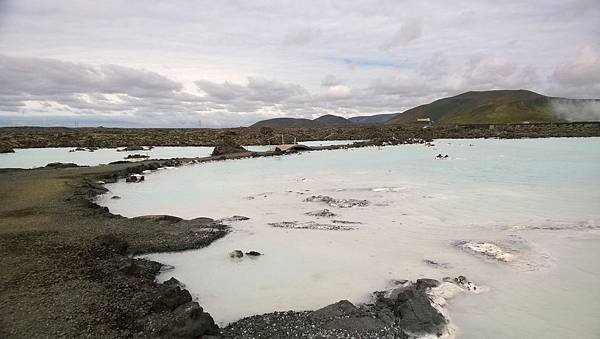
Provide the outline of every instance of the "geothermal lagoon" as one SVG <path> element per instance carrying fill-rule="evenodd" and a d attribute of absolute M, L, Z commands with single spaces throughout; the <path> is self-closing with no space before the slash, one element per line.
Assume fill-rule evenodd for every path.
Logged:
<path fill-rule="evenodd" d="M 50 163 L 56 162 L 67 163 L 74 163 L 80 166 L 93 166 L 123 160 L 128 156 L 137 154 L 146 156 L 150 159 L 186 158 L 205 157 L 210 156 L 214 148 L 203 146 L 174 146 L 166 147 L 161 146 L 157 147 L 144 147 L 144 150 L 128 151 L 118 151 L 124 148 L 102 148 L 91 151 L 87 149 L 75 151 L 76 148 L 71 147 L 43 148 L 34 148 L 16 149 L 14 153 L 0 153 L 0 168 L 31 168 L 42 167 Z M 328 141 L 309 141 L 301 143 L 308 146 L 348 145 L 361 140 L 330 140 Z M 275 146 L 267 145 L 250 145 L 245 147 L 248 151 L 261 152 L 272 150 Z"/>
<path fill-rule="evenodd" d="M 552 138 L 547 139 L 498 140 L 492 139 L 434 140 L 434 147 L 421 144 L 310 152 L 274 157 L 241 159 L 191 165 L 147 174 L 144 183 L 119 182 L 106 185 L 110 192 L 98 198 L 98 203 L 109 208 L 111 212 L 129 217 L 154 214 L 167 214 L 189 219 L 204 216 L 222 220 L 231 226 L 231 233 L 203 249 L 174 253 L 156 253 L 145 257 L 174 267 L 158 276 L 161 281 L 174 277 L 183 283 L 221 326 L 251 315 L 283 310 L 314 310 L 345 298 L 355 303 L 369 302 L 372 292 L 389 289 L 395 280 L 465 276 L 480 287 L 478 293 L 462 293 L 448 300 L 447 310 L 456 336 L 466 338 L 542 337 L 549 338 L 594 338 L 599 334 L 600 283 L 600 138 Z M 230 258 L 229 253 L 234 250 L 257 251 L 264 255 L 256 257 Z M 436 159 L 437 154 L 448 155 L 446 159 Z M 244 216 L 249 220 L 240 220 L 233 215 Z"/>

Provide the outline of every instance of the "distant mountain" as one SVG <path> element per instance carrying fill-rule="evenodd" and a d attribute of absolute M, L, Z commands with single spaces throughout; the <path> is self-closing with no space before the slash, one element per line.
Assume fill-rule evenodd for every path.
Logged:
<path fill-rule="evenodd" d="M 250 126 L 251 127 L 261 127 L 282 128 L 294 127 L 296 128 L 315 127 L 315 124 L 313 120 L 300 118 L 274 118 L 260 121 Z"/>
<path fill-rule="evenodd" d="M 313 120 L 313 122 L 314 122 L 320 125 L 327 126 L 328 126 L 350 125 L 354 123 L 345 118 L 339 116 L 333 115 L 325 115 L 320 117 Z"/>
<path fill-rule="evenodd" d="M 380 114 L 368 116 L 357 116 L 349 118 L 347 119 L 350 121 L 357 124 L 383 124 L 397 116 L 397 115 L 401 113 L 391 113 L 387 114 Z"/>
<path fill-rule="evenodd" d="M 320 117 L 313 120 L 300 118 L 278 118 L 263 120 L 256 123 L 249 127 L 253 127 L 292 128 L 304 128 L 315 127 L 338 126 L 349 125 L 354 123 L 342 117 L 333 115 L 325 115 Z"/>
<path fill-rule="evenodd" d="M 408 110 L 401 113 L 382 114 L 367 116 L 357 116 L 346 119 L 342 117 L 333 115 L 325 115 L 316 119 L 278 118 L 260 121 L 250 127 L 310 127 L 341 126 L 353 124 L 408 124 L 415 123 L 420 118 L 430 118 L 433 123 L 448 124 L 505 123 L 540 122 L 554 122 L 570 120 L 597 120 L 600 115 L 600 100 L 589 99 L 572 99 L 549 97 L 527 90 L 494 90 L 490 91 L 472 91 L 460 94 L 456 96 L 440 99 Z"/>
<path fill-rule="evenodd" d="M 523 90 L 495 90 L 491 91 L 471 91 L 452 97 L 440 99 L 433 102 L 410 109 L 400 114 L 385 123 L 390 124 L 403 124 L 416 122 L 418 118 L 430 118 L 433 123 L 457 123 L 461 124 L 480 123 L 500 123 L 541 122 L 564 121 L 552 109 L 551 99 L 559 99 L 547 97 L 531 91 Z M 560 99 L 572 101 L 572 99 Z"/>

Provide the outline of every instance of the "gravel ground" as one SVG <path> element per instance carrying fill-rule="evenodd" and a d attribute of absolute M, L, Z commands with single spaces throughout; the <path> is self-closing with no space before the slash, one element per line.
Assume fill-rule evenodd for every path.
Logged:
<path fill-rule="evenodd" d="M 119 164 L 99 167 L 55 168 L 32 170 L 0 170 L 0 338 L 72 337 L 189 337 L 219 332 L 210 316 L 195 303 L 188 292 L 177 286 L 167 286 L 155 283 L 154 278 L 161 268 L 160 264 L 144 260 L 132 259 L 131 255 L 151 252 L 180 250 L 204 247 L 227 233 L 227 227 L 208 218 L 200 218 L 189 221 L 165 218 L 126 218 L 114 215 L 90 202 L 88 198 L 102 192 L 103 188 L 95 182 L 99 179 L 111 179 L 151 167 L 164 165 L 164 161 L 140 164 Z"/>

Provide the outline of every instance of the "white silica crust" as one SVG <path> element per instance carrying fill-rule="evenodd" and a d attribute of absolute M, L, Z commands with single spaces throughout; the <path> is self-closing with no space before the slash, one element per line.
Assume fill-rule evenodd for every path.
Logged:
<path fill-rule="evenodd" d="M 495 244 L 487 242 L 467 242 L 462 245 L 463 249 L 464 248 L 474 252 L 479 253 L 497 260 L 505 262 L 512 262 L 516 260 L 518 256 L 515 254 L 511 253 Z"/>

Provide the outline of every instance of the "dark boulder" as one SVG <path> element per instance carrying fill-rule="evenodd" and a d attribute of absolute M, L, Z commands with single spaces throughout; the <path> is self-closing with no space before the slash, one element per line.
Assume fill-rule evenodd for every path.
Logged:
<path fill-rule="evenodd" d="M 117 150 L 118 151 L 122 151 L 120 152 L 127 151 L 139 151 L 144 150 L 144 147 L 140 146 L 127 146 L 127 147 Z"/>
<path fill-rule="evenodd" d="M 171 329 L 169 337 L 182 338 L 198 338 L 210 335 L 219 335 L 219 327 L 214 322 L 213 318 L 207 313 L 195 302 L 188 302 L 181 305 L 174 310 L 175 321 L 175 326 Z"/>
<path fill-rule="evenodd" d="M 164 284 L 161 290 L 161 294 L 154 302 L 152 309 L 157 312 L 168 310 L 174 310 L 179 306 L 183 304 L 193 301 L 191 295 L 188 290 L 182 289 L 178 286 L 165 286 Z"/>
<path fill-rule="evenodd" d="M 145 177 L 141 175 L 130 175 L 132 176 L 128 176 L 125 181 L 128 183 L 135 183 L 144 181 Z"/>
<path fill-rule="evenodd" d="M 10 147 L 6 146 L 0 146 L 0 153 L 15 153 L 14 149 Z"/>
<path fill-rule="evenodd" d="M 230 138 L 225 138 L 222 143 L 216 146 L 215 147 L 212 153 L 212 156 L 218 156 L 222 155 L 240 153 L 244 153 L 248 152 L 243 146 L 238 143 L 237 143 Z"/>
<path fill-rule="evenodd" d="M 45 166 L 47 168 L 69 168 L 78 167 L 78 165 L 74 163 L 70 163 L 52 162 L 54 163 L 50 163 Z"/>
<path fill-rule="evenodd" d="M 231 252 L 230 251 L 229 256 L 232 258 L 241 258 L 245 255 L 244 254 L 241 250 L 235 250 Z"/>
<path fill-rule="evenodd" d="M 258 256 L 263 255 L 259 252 L 255 251 L 251 251 L 244 253 L 248 256 Z"/>
<path fill-rule="evenodd" d="M 439 280 L 431 279 L 421 278 L 423 279 L 417 279 L 415 286 L 416 288 L 420 290 L 430 288 L 438 287 L 440 284 Z"/>
<path fill-rule="evenodd" d="M 311 318 L 316 318 L 322 320 L 343 317 L 348 317 L 353 316 L 360 315 L 360 309 L 353 304 L 347 300 L 342 300 L 338 302 L 324 307 L 320 309 L 316 310 L 311 313 Z"/>
<path fill-rule="evenodd" d="M 395 303 L 393 308 L 394 314 L 398 319 L 398 324 L 407 331 L 413 333 L 427 333 L 440 334 L 444 331 L 447 321 L 443 315 L 438 310 L 433 307 L 425 289 L 419 289 L 415 284 L 400 290 L 396 298 Z M 425 282 L 420 285 L 424 286 Z"/>
<path fill-rule="evenodd" d="M 173 277 L 171 277 L 171 278 L 163 282 L 164 285 L 173 287 L 177 286 L 181 288 L 183 288 L 185 287 L 183 283 L 180 282 L 180 281 Z"/>

